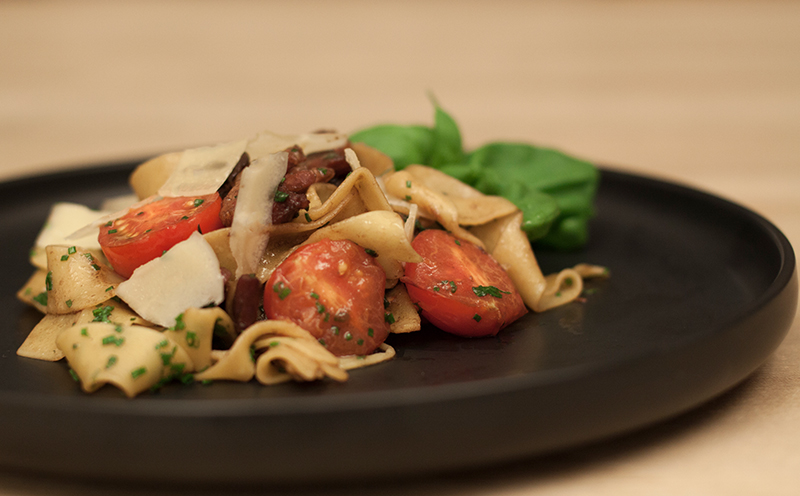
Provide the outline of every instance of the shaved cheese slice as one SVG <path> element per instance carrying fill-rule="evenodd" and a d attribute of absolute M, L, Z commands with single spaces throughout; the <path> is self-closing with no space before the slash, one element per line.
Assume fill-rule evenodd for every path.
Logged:
<path fill-rule="evenodd" d="M 260 260 L 268 243 L 269 237 L 268 226 L 272 225 L 272 210 L 276 191 L 287 170 L 288 164 L 288 153 L 280 152 L 253 161 L 250 166 L 242 171 L 238 196 L 230 232 L 230 244 L 231 252 L 237 264 L 236 273 L 237 280 L 241 275 L 256 272 Z"/>
<path fill-rule="evenodd" d="M 200 233 L 195 232 L 186 240 L 175 245 L 163 255 L 137 268 L 129 279 L 119 284 L 117 288 L 117 295 L 142 317 L 156 324 L 166 327 L 172 326 L 175 322 L 176 317 L 191 307 L 203 307 L 209 304 L 220 304 L 224 299 L 224 280 L 219 263 L 213 250 Z"/>
<path fill-rule="evenodd" d="M 104 216 L 109 212 L 93 210 L 83 205 L 72 203 L 63 202 L 54 204 L 46 221 L 35 242 L 35 247 L 31 261 L 37 267 L 46 268 L 46 256 L 43 248 L 50 245 L 61 245 L 100 249 L 98 238 L 99 230 L 96 226 L 84 233 L 79 237 L 73 239 L 69 239 L 73 233 L 87 225 Z"/>
<path fill-rule="evenodd" d="M 355 151 L 351 148 L 346 148 L 344 151 L 345 158 L 347 162 L 351 167 L 352 170 L 355 170 L 361 167 L 359 159 Z"/>
<path fill-rule="evenodd" d="M 245 151 L 248 141 L 242 140 L 234 142 L 221 144 L 213 146 L 190 149 L 184 151 L 176 168 L 162 186 L 158 189 L 158 194 L 163 197 L 198 196 L 208 195 L 216 192 L 225 181 Z"/>
<path fill-rule="evenodd" d="M 248 144 L 246 150 L 252 160 L 285 150 L 290 147 L 296 145 L 300 147 L 306 155 L 318 152 L 336 149 L 345 146 L 348 141 L 347 135 L 333 132 L 310 133 L 295 135 L 280 135 L 267 131 L 265 131 L 255 136 Z"/>

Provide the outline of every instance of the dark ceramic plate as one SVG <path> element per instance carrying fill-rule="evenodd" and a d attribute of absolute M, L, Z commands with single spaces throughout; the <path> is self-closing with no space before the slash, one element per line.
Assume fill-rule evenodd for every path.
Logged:
<path fill-rule="evenodd" d="M 349 383 L 290 384 L 267 388 L 254 384 L 173 385 L 130 401 L 110 386 L 91 396 L 81 393 L 62 363 L 45 363 L 17 357 L 15 351 L 40 316 L 17 301 L 13 295 L 31 273 L 25 257 L 53 201 L 74 201 L 97 207 L 102 198 L 127 192 L 126 177 L 133 164 L 119 164 L 20 180 L 0 185 L 0 241 L 3 315 L 0 348 L 0 467 L 80 477 L 183 482 L 300 482 L 405 475 L 473 467 L 563 449 L 640 428 L 691 409 L 731 388 L 752 373 L 779 346 L 793 319 L 798 296 L 794 253 L 786 238 L 769 222 L 740 206 L 685 187 L 604 169 L 589 246 L 577 253 L 536 252 L 545 273 L 585 261 L 610 267 L 612 278 L 593 282 L 585 302 L 522 318 L 495 338 L 464 340 L 433 330 L 390 338 L 399 355 L 392 362 L 352 372 Z"/>

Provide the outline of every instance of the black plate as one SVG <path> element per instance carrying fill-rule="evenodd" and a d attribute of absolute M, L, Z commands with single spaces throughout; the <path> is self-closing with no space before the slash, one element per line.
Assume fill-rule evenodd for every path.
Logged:
<path fill-rule="evenodd" d="M 126 177 L 133 164 L 120 164 L 15 181 L 0 185 L 3 323 L 0 338 L 0 465 L 69 476 L 180 482 L 302 482 L 413 474 L 483 465 L 574 446 L 645 426 L 690 409 L 729 389 L 753 372 L 779 346 L 794 317 L 798 297 L 794 253 L 786 238 L 769 222 L 742 207 L 688 188 L 604 169 L 590 244 L 580 253 L 536 253 L 545 273 L 586 261 L 611 267 L 612 278 L 589 284 L 596 291 L 581 302 L 540 314 L 529 314 L 495 338 L 468 340 L 451 337 L 433 329 L 411 335 L 390 337 L 399 354 L 392 362 L 352 372 L 349 383 L 291 384 L 268 388 L 256 384 L 172 385 L 159 392 L 128 400 L 110 386 L 93 395 L 81 394 L 62 363 L 45 363 L 17 357 L 14 352 L 40 316 L 16 301 L 14 294 L 32 272 L 25 259 L 52 201 L 74 201 L 97 207 L 103 197 L 127 192 Z"/>

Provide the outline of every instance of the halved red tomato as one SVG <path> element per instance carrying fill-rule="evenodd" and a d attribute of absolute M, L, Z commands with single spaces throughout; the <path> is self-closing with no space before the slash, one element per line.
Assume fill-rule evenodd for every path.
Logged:
<path fill-rule="evenodd" d="M 382 268 L 363 248 L 348 240 L 325 239 L 299 248 L 277 267 L 266 284 L 264 294 L 264 308 L 266 316 L 271 319 L 282 319 L 292 321 L 312 334 L 331 352 L 337 356 L 354 355 L 365 355 L 372 352 L 389 336 L 384 307 L 384 296 L 386 277 Z"/>
<path fill-rule="evenodd" d="M 520 296 L 506 272 L 493 258 L 479 247 L 466 241 L 461 241 L 443 230 L 425 230 L 418 234 L 411 245 L 424 258 L 421 263 L 406 263 L 403 279 L 410 297 L 427 320 L 437 327 L 449 333 L 467 337 L 474 337 L 494 335 L 501 329 L 525 314 L 527 310 Z"/>
<path fill-rule="evenodd" d="M 100 227 L 99 242 L 104 253 L 116 272 L 125 277 L 130 277 L 136 268 L 160 256 L 176 244 L 187 239 L 195 231 L 206 233 L 221 228 L 222 224 L 219 218 L 221 199 L 217 193 L 205 196 L 164 198 L 132 210 L 123 216 Z"/>

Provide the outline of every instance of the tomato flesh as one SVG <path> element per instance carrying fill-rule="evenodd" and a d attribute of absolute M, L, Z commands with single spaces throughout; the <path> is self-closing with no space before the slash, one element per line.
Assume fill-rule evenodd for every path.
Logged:
<path fill-rule="evenodd" d="M 418 306 L 423 317 L 443 331 L 465 337 L 476 337 L 493 335 L 526 313 L 527 309 L 505 270 L 488 254 L 479 247 L 466 241 L 460 241 L 445 231 L 437 230 L 427 230 L 417 234 L 411 245 L 424 258 L 421 263 L 406 263 L 402 280 L 405 284 L 411 300 Z"/>
<path fill-rule="evenodd" d="M 206 233 L 221 228 L 222 224 L 219 218 L 221 200 L 217 192 L 211 195 L 196 197 L 180 197 L 164 198 L 132 210 L 121 217 L 100 227 L 99 242 L 106 257 L 116 272 L 125 277 L 130 277 L 136 268 L 160 256 L 176 244 L 187 239 L 195 231 Z"/>
<path fill-rule="evenodd" d="M 292 321 L 312 334 L 335 356 L 365 355 L 373 352 L 388 336 L 388 326 L 384 309 L 385 273 L 372 256 L 368 255 L 364 249 L 351 241 L 325 239 L 299 248 L 277 267 L 266 284 L 264 294 L 264 310 L 268 319 L 280 319 Z"/>

